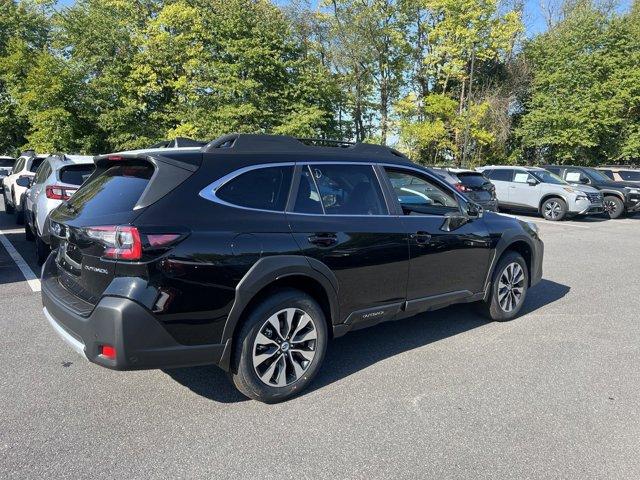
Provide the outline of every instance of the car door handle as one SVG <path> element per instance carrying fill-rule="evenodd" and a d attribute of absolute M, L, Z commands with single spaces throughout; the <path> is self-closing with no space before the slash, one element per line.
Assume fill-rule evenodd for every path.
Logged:
<path fill-rule="evenodd" d="M 337 244 L 338 240 L 336 234 L 328 233 L 318 233 L 309 236 L 308 239 L 309 243 L 324 247 L 328 247 Z"/>
<path fill-rule="evenodd" d="M 417 233 L 411 235 L 411 238 L 415 239 L 417 244 L 426 244 L 430 241 L 432 236 L 428 232 L 422 231 L 415 232 Z"/>

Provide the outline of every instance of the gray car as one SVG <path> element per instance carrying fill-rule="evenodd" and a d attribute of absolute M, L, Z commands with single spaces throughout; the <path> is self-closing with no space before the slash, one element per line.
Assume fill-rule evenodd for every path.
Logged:
<path fill-rule="evenodd" d="M 535 211 L 548 220 L 558 221 L 568 217 L 579 215 L 599 214 L 604 211 L 602 194 L 597 190 L 588 186 L 572 186 L 554 174 L 544 169 L 535 167 L 505 166 L 487 166 L 476 169 L 490 179 L 495 186 L 500 209 Z"/>

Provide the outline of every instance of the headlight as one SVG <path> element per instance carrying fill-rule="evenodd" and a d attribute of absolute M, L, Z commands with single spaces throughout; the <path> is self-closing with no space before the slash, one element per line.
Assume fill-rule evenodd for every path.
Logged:
<path fill-rule="evenodd" d="M 537 224 L 533 222 L 527 221 L 526 222 L 527 225 L 537 236 L 539 232 L 539 228 Z"/>
<path fill-rule="evenodd" d="M 582 194 L 578 194 L 576 198 L 576 200 L 588 200 L 588 197 L 587 196 Z"/>

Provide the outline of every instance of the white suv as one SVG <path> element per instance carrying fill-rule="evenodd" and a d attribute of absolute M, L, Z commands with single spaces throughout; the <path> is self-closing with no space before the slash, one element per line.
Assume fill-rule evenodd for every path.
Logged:
<path fill-rule="evenodd" d="M 10 214 L 16 213 L 16 222 L 20 223 L 22 213 L 19 208 L 20 200 L 22 195 L 27 189 L 31 179 L 40 165 L 48 155 L 37 155 L 32 151 L 27 151 L 20 156 L 16 161 L 11 173 L 2 179 L 5 213 Z"/>
<path fill-rule="evenodd" d="M 49 252 L 50 237 L 49 232 L 49 213 L 73 194 L 95 170 L 95 165 L 92 156 L 68 155 L 52 155 L 47 158 L 38 169 L 24 200 L 24 209 L 25 232 L 27 240 L 36 240 L 36 254 L 39 264 L 43 263 Z"/>
<path fill-rule="evenodd" d="M 487 166 L 476 169 L 490 179 L 495 186 L 499 207 L 503 209 L 536 211 L 546 219 L 557 221 L 569 216 L 595 214 L 604 212 L 602 195 L 598 190 L 587 186 L 573 187 L 556 175 L 542 168 L 510 166 Z"/>

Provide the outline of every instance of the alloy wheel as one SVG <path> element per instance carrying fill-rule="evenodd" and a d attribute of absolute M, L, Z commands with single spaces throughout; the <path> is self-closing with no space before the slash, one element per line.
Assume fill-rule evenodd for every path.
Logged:
<path fill-rule="evenodd" d="M 310 315 L 300 308 L 287 308 L 279 311 L 269 317 L 260 328 L 254 342 L 252 358 L 254 370 L 262 382 L 269 386 L 284 387 L 292 384 L 305 374 L 315 358 L 317 341 L 317 329 L 313 319 Z"/>
<path fill-rule="evenodd" d="M 604 209 L 607 214 L 613 214 L 616 212 L 617 206 L 615 202 L 613 201 L 605 201 L 604 204 Z"/>
<path fill-rule="evenodd" d="M 498 302 L 502 310 L 507 313 L 511 312 L 519 305 L 523 298 L 525 277 L 523 268 L 518 262 L 512 262 L 506 266 L 499 278 L 498 289 Z"/>
<path fill-rule="evenodd" d="M 545 204 L 544 216 L 551 219 L 555 220 L 561 215 L 562 209 L 561 205 L 556 201 L 550 201 Z"/>

